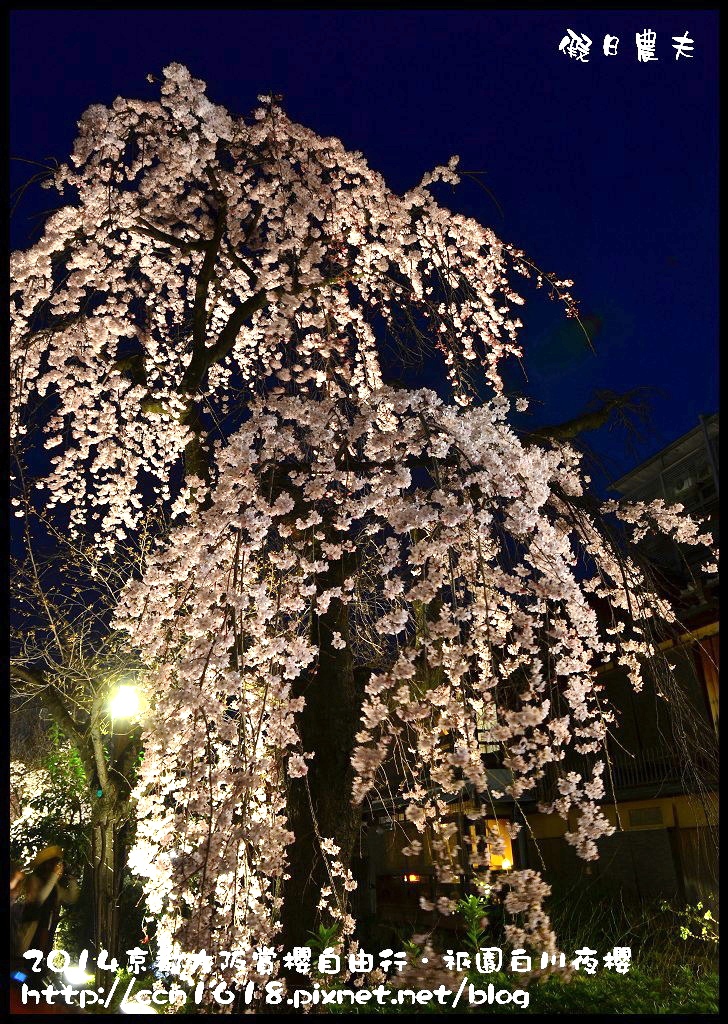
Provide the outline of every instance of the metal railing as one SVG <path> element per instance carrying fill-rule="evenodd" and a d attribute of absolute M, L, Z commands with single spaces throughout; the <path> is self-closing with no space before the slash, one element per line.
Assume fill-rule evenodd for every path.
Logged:
<path fill-rule="evenodd" d="M 615 788 L 627 788 L 635 786 L 680 782 L 683 776 L 681 763 L 674 752 L 663 746 L 641 748 L 633 754 L 619 753 L 612 755 L 611 762 L 612 777 Z"/>
<path fill-rule="evenodd" d="M 717 769 L 715 761 L 707 752 L 695 752 L 688 763 L 671 747 L 663 745 L 638 749 L 633 754 L 619 750 L 609 753 L 609 767 L 603 775 L 607 799 L 611 799 L 612 789 L 617 797 L 626 790 L 645 787 L 644 797 L 658 796 L 663 787 L 678 787 L 685 792 L 696 792 L 706 787 L 717 785 Z M 557 766 L 549 765 L 537 787 L 536 796 L 539 801 L 549 803 L 559 796 L 558 779 L 572 769 L 587 777 L 591 770 L 591 762 L 572 754 Z"/>

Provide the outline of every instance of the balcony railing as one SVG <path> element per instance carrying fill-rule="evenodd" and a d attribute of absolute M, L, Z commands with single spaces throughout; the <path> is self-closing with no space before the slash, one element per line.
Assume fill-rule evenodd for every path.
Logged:
<path fill-rule="evenodd" d="M 683 777 L 683 767 L 676 754 L 664 747 L 643 748 L 632 754 L 619 752 L 611 756 L 611 771 L 614 788 L 628 788 L 636 786 L 680 782 Z"/>
<path fill-rule="evenodd" d="M 675 751 L 663 746 L 662 747 L 642 748 L 632 756 L 621 752 L 615 753 L 611 759 L 613 781 L 615 789 L 623 789 L 638 786 L 659 786 L 663 784 L 679 784 L 686 791 L 692 792 L 717 784 L 717 759 L 705 750 L 696 750 L 688 762 Z"/>
<path fill-rule="evenodd" d="M 644 788 L 643 797 L 658 796 L 664 787 L 678 788 L 682 792 L 697 792 L 717 785 L 717 762 L 707 751 L 699 751 L 692 755 L 689 762 L 675 750 L 663 745 L 642 748 L 631 754 L 620 750 L 610 753 L 609 764 L 603 775 L 607 799 L 611 799 L 612 789 L 619 798 L 627 790 Z M 544 776 L 539 782 L 535 796 L 540 802 L 548 803 L 559 797 L 558 780 L 569 771 L 577 771 L 584 777 L 589 777 L 592 762 L 571 753 L 558 765 L 548 765 Z"/>

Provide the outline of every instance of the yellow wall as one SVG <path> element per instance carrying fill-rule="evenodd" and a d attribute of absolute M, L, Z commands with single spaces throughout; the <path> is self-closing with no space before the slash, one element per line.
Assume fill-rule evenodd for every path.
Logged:
<path fill-rule="evenodd" d="M 602 805 L 602 811 L 611 823 L 617 827 L 617 808 L 622 831 L 648 828 L 691 827 L 717 824 L 717 794 L 712 793 L 701 797 L 693 795 L 681 795 L 659 799 L 623 801 L 616 805 Z M 555 838 L 563 835 L 567 830 L 567 823 L 554 814 L 549 815 L 536 813 L 526 815 L 531 834 L 536 839 Z M 662 813 L 662 820 L 660 824 L 648 825 L 631 825 L 628 810 L 659 806 Z M 577 820 L 575 815 L 570 815 L 568 829 L 574 829 Z"/>

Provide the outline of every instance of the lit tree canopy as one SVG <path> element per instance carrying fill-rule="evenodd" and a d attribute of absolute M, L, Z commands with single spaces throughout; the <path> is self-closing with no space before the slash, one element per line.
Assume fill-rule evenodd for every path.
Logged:
<path fill-rule="evenodd" d="M 598 507 L 573 447 L 523 441 L 515 431 L 499 368 L 502 358 L 521 355 L 514 275 L 546 283 L 575 316 L 568 283 L 545 276 L 478 222 L 438 205 L 428 186 L 458 181 L 456 157 L 400 197 L 356 153 L 287 119 L 275 97 L 262 97 L 252 119 L 236 118 L 206 98 L 203 85 L 178 64 L 165 68 L 160 101 L 118 100 L 86 111 L 70 165 L 58 168 L 51 183 L 72 200 L 50 217 L 40 242 L 12 258 L 14 426 L 19 445 L 38 414 L 53 458 L 38 498 L 109 559 L 119 543 L 164 512 L 171 524 L 123 595 L 115 620 L 144 658 L 154 710 L 145 737 L 133 866 L 146 880 L 150 913 L 159 917 L 159 940 L 208 948 L 248 948 L 281 934 L 287 943 L 302 942 L 317 918 L 335 918 L 350 935 L 351 856 L 363 804 L 398 764 L 408 820 L 431 837 L 441 881 L 452 878 L 451 825 L 442 821 L 445 800 L 471 786 L 486 804 L 492 798 L 474 734 L 477 719 L 491 721 L 519 798 L 570 748 L 592 757 L 589 774 L 564 773 L 554 810 L 579 816 L 567 838 L 586 859 L 596 855 L 595 840 L 612 829 L 600 811 L 605 738 L 612 719 L 595 672 L 608 659 L 623 665 L 639 687 L 641 659 L 655 651 L 653 623 L 673 614 L 651 591 L 639 566 L 611 537 L 619 521 L 635 531 L 666 530 L 686 542 L 698 541 L 697 527 L 662 504 Z M 539 901 L 546 889 L 532 871 L 505 875 L 506 909 L 524 914 L 510 937 L 554 944 Z M 396 359 L 441 367 L 442 394 L 391 380 Z"/>
<path fill-rule="evenodd" d="M 134 493 L 147 477 L 167 496 L 171 471 L 186 448 L 192 467 L 202 412 L 223 421 L 247 389 L 267 393 L 282 388 L 319 396 L 367 397 L 381 386 L 380 338 L 402 340 L 404 331 L 444 357 L 456 402 L 468 400 L 467 366 L 481 362 L 493 387 L 501 388 L 496 365 L 505 352 L 519 352 L 512 307 L 522 302 L 507 282 L 508 267 L 526 272 L 526 264 L 488 230 L 437 205 L 426 188 L 434 180 L 457 182 L 455 158 L 403 197 L 395 196 L 361 156 L 288 120 L 270 96 L 247 123 L 207 100 L 203 85 L 177 64 L 166 69 L 159 103 L 117 99 L 110 109 L 93 105 L 82 118 L 71 165 L 58 168 L 51 183 L 79 200 L 52 215 L 39 244 L 13 257 L 15 308 L 14 380 L 19 411 L 32 387 L 42 395 L 53 387 L 60 400 L 49 428 L 47 448 L 60 447 L 50 485 L 53 500 L 71 503 L 73 526 L 97 521 L 105 536 L 134 526 L 144 505 Z"/>

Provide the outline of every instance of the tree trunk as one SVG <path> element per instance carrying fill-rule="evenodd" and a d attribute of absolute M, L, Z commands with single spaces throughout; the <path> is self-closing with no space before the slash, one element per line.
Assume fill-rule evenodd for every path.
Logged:
<path fill-rule="evenodd" d="M 120 900 L 124 862 L 123 830 L 125 821 L 125 802 L 118 799 L 116 793 L 112 792 L 99 797 L 95 804 L 92 825 L 92 866 L 94 927 L 93 932 L 96 958 L 105 949 L 110 960 L 115 957 L 119 958 Z M 108 971 L 96 970 L 96 984 L 106 984 L 108 980 Z"/>
<path fill-rule="evenodd" d="M 313 630 L 319 644 L 318 668 L 299 682 L 295 696 L 305 695 L 306 704 L 299 721 L 303 749 L 316 755 L 308 764 L 308 776 L 289 781 L 287 805 L 288 823 L 296 838 L 289 848 L 290 879 L 285 883 L 282 916 L 282 942 L 286 953 L 296 946 L 309 945 L 320 918 L 317 908 L 323 885 L 333 887 L 342 902 L 348 896 L 339 880 L 332 886 L 316 834 L 333 840 L 341 849 L 338 858 L 345 868 L 349 868 L 362 814 L 351 802 L 353 771 L 350 760 L 359 723 L 362 701 L 362 688 L 355 676 L 353 659 L 348 642 L 348 606 L 334 598 L 325 614 L 314 616 Z M 348 643 L 344 649 L 334 648 L 331 643 L 334 630 Z M 327 573 L 328 579 L 320 581 L 322 588 L 336 585 Z M 297 974 L 298 985 L 303 978 Z"/>

